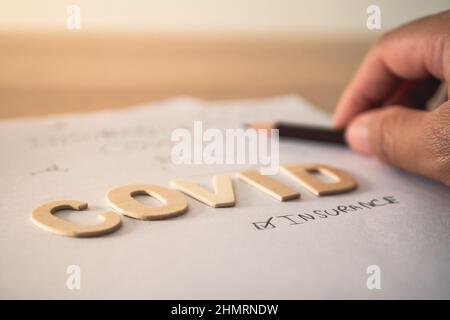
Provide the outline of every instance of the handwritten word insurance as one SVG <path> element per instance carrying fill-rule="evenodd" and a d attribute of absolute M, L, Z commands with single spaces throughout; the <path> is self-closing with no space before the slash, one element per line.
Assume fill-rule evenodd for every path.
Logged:
<path fill-rule="evenodd" d="M 308 212 L 301 212 L 294 214 L 271 216 L 262 221 L 252 222 L 252 225 L 258 230 L 269 230 L 286 226 L 294 226 L 312 223 L 324 219 L 335 217 L 342 215 L 348 215 L 355 214 L 377 208 L 399 203 L 399 202 L 394 196 L 385 196 L 380 198 L 374 198 L 368 201 L 361 201 L 350 204 L 342 205 L 338 205 L 332 208 L 316 210 L 312 210 Z"/>

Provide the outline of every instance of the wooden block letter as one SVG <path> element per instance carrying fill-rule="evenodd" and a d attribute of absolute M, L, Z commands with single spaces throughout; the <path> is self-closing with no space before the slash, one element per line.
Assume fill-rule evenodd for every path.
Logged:
<path fill-rule="evenodd" d="M 202 187 L 195 183 L 189 181 L 183 180 L 172 180 L 171 185 L 176 188 L 190 196 L 212 207 L 218 208 L 221 207 L 229 207 L 235 205 L 235 199 L 233 186 L 231 178 L 227 176 L 213 176 L 214 193 Z"/>
<path fill-rule="evenodd" d="M 348 174 L 341 170 L 328 165 L 312 163 L 314 164 L 283 166 L 280 169 L 292 178 L 317 196 L 322 196 L 347 192 L 356 188 L 357 184 L 356 180 Z M 321 181 L 312 174 L 316 172 L 321 173 L 329 176 L 335 180 L 335 182 L 327 183 Z"/>
<path fill-rule="evenodd" d="M 150 220 L 165 219 L 180 215 L 186 212 L 188 208 L 187 200 L 180 192 L 155 185 L 139 184 L 137 185 L 128 185 L 119 187 L 112 190 L 106 196 L 109 204 L 116 210 L 126 216 L 143 220 Z M 156 207 L 152 207 L 142 204 L 132 197 L 138 195 L 148 195 L 157 199 L 163 203 L 164 205 Z"/>
<path fill-rule="evenodd" d="M 261 191 L 266 193 L 276 199 L 280 201 L 286 201 L 299 198 L 300 194 L 294 190 L 284 184 L 280 183 L 266 175 L 262 175 L 257 171 L 251 170 L 249 171 L 239 172 L 237 175 L 239 179 L 240 179 L 255 187 Z"/>
<path fill-rule="evenodd" d="M 60 210 L 68 209 L 80 211 L 88 208 L 88 204 L 84 202 L 73 200 L 60 200 L 46 203 L 33 210 L 31 218 L 34 223 L 40 227 L 50 232 L 64 236 L 79 237 L 92 237 L 101 235 L 115 231 L 120 227 L 121 223 L 120 216 L 111 211 L 103 213 L 98 217 L 102 220 L 102 222 L 88 226 L 83 226 L 66 221 L 55 216 L 54 213 Z"/>

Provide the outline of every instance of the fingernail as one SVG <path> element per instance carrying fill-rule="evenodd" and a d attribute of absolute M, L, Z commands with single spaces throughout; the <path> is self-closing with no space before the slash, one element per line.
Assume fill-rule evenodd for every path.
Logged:
<path fill-rule="evenodd" d="M 348 143 L 352 149 L 359 153 L 366 155 L 370 155 L 373 153 L 370 146 L 369 137 L 369 125 L 372 119 L 372 114 L 365 114 L 356 118 L 349 126 L 346 131 L 346 138 Z"/>

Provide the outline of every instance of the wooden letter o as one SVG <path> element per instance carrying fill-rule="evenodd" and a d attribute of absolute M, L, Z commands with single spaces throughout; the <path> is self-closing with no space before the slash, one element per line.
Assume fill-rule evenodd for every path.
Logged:
<path fill-rule="evenodd" d="M 188 204 L 186 199 L 180 192 L 155 185 L 140 184 L 138 185 L 128 185 L 119 187 L 112 190 L 107 194 L 107 201 L 114 209 L 126 216 L 142 220 L 156 220 L 169 218 L 180 215 L 186 212 L 188 207 Z M 148 195 L 157 199 L 162 202 L 164 205 L 156 207 L 147 206 L 139 202 L 132 197 L 138 195 Z"/>

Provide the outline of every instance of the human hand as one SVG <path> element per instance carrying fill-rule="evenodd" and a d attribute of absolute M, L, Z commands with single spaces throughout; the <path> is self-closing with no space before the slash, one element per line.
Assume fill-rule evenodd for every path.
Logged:
<path fill-rule="evenodd" d="M 339 128 L 346 128 L 346 139 L 352 149 L 362 154 L 373 155 L 386 162 L 408 171 L 420 174 L 442 182 L 450 187 L 450 104 L 448 100 L 432 111 L 419 110 L 425 108 L 426 101 L 433 96 L 441 81 L 445 82 L 450 93 L 450 10 L 420 19 L 385 34 L 370 50 L 355 76 L 341 97 L 334 115 L 334 125 Z"/>

